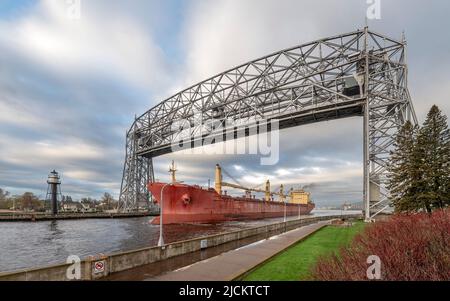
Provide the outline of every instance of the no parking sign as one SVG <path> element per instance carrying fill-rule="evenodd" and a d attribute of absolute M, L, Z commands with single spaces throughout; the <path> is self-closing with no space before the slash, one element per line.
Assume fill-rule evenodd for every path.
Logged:
<path fill-rule="evenodd" d="M 102 273 L 105 271 L 105 261 L 103 260 L 99 261 L 94 262 L 94 272 L 95 274 Z"/>

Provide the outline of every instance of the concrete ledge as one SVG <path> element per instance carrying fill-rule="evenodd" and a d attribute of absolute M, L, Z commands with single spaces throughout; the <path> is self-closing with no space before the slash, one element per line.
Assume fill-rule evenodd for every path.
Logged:
<path fill-rule="evenodd" d="M 140 266 L 207 248 L 256 235 L 266 234 L 271 236 L 292 230 L 301 226 L 321 221 L 339 218 L 358 218 L 358 215 L 345 215 L 341 216 L 306 217 L 299 220 L 294 220 L 262 226 L 213 235 L 172 243 L 162 247 L 150 247 L 129 251 L 97 256 L 98 257 L 90 257 L 81 261 L 81 280 L 93 280 L 102 278 L 110 274 L 130 269 Z M 40 280 L 63 281 L 68 280 L 66 274 L 72 264 L 60 264 L 45 267 L 21 270 L 12 272 L 0 273 L 0 281 L 21 280 Z M 94 273 L 94 263 L 102 260 L 104 267 L 103 271 L 99 273 Z"/>

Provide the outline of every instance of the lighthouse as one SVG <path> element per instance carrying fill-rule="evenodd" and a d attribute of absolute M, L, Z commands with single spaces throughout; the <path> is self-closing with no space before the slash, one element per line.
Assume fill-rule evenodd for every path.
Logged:
<path fill-rule="evenodd" d="M 58 198 L 61 194 L 60 189 L 60 185 L 61 183 L 59 174 L 54 169 L 53 171 L 49 173 L 47 181 L 48 185 L 47 194 L 46 200 L 50 200 L 51 205 L 51 209 L 52 215 L 56 215 L 58 212 Z"/>

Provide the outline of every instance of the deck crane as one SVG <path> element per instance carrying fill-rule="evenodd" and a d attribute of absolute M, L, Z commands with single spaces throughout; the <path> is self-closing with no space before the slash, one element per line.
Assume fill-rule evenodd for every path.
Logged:
<path fill-rule="evenodd" d="M 282 203 L 289 195 L 284 194 L 283 185 L 281 184 L 278 192 L 272 191 L 270 189 L 270 182 L 268 179 L 265 184 L 265 189 L 252 188 L 246 187 L 242 185 L 227 172 L 218 164 L 216 164 L 215 175 L 215 189 L 218 194 L 222 195 L 222 187 L 228 187 L 243 190 L 247 193 L 256 192 L 265 193 L 265 201 L 272 201 L 272 197 L 275 195 L 279 196 Z M 222 172 L 224 172 L 238 184 L 229 183 L 223 181 Z"/>

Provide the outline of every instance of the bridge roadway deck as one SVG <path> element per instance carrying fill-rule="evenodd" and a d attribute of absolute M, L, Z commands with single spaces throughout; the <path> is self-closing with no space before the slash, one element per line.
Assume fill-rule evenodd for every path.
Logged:
<path fill-rule="evenodd" d="M 155 277 L 146 279 L 152 281 L 230 281 L 237 278 L 247 272 L 258 266 L 292 245 L 305 238 L 330 223 L 332 221 L 322 221 L 320 222 L 304 226 L 276 236 L 263 240 L 254 243 L 190 265 Z"/>

